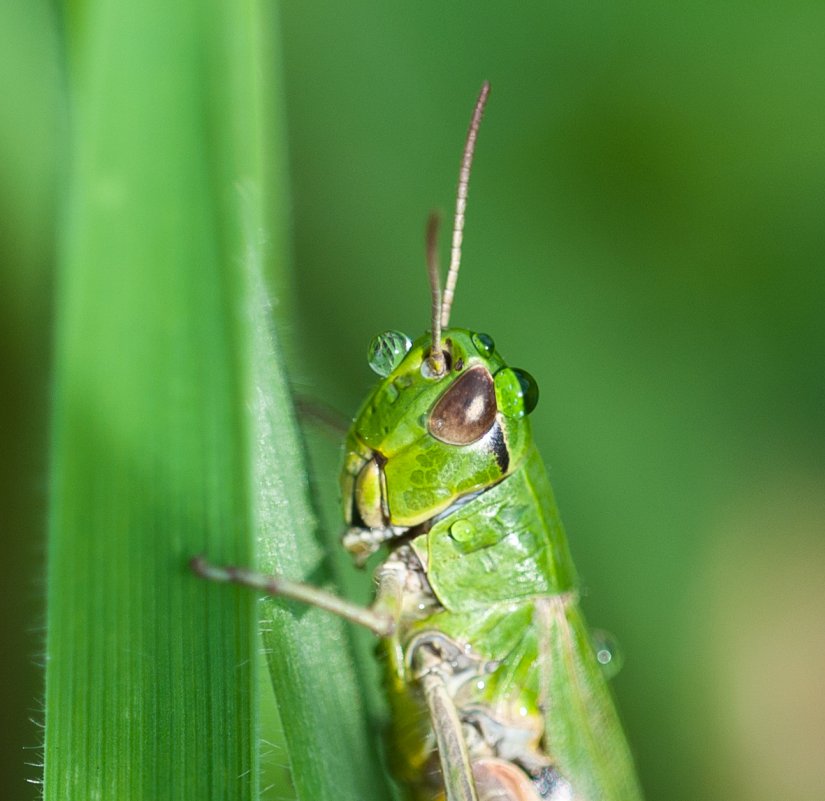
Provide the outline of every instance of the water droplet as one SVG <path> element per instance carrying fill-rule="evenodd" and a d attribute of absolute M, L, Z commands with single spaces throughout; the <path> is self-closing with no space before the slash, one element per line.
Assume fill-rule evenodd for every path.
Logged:
<path fill-rule="evenodd" d="M 521 386 L 524 406 L 524 413 L 529 414 L 535 409 L 539 398 L 539 391 L 537 382 L 528 372 L 519 368 L 514 368 L 513 370 Z"/>
<path fill-rule="evenodd" d="M 412 346 L 411 340 L 401 332 L 390 330 L 376 336 L 371 341 L 368 348 L 368 364 L 375 373 L 382 377 L 388 376 L 401 362 Z"/>
<path fill-rule="evenodd" d="M 474 532 L 474 527 L 468 520 L 462 519 L 454 522 L 450 527 L 449 533 L 453 539 L 460 543 L 467 543 L 472 539 Z"/>
<path fill-rule="evenodd" d="M 611 679 L 620 672 L 623 664 L 623 654 L 615 636 L 605 630 L 595 629 L 591 634 L 591 642 L 598 662 L 606 678 Z"/>
<path fill-rule="evenodd" d="M 489 335 L 485 333 L 473 333 L 471 338 L 473 343 L 481 356 L 491 357 L 495 350 L 495 344 L 493 338 Z"/>
<path fill-rule="evenodd" d="M 476 688 L 479 690 L 484 690 L 486 686 L 486 684 L 484 680 L 480 679 L 476 682 Z"/>
<path fill-rule="evenodd" d="M 503 368 L 496 373 L 494 378 L 498 408 L 508 417 L 521 418 L 533 411 L 537 404 L 539 395 L 538 385 L 531 375 L 525 371 L 517 368 Z"/>

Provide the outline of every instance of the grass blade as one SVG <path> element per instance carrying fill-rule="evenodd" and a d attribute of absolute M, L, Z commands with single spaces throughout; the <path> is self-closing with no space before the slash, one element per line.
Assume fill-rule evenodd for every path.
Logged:
<path fill-rule="evenodd" d="M 326 612 L 291 603 L 266 599 L 261 607 L 266 655 L 283 724 L 296 793 L 302 801 L 357 801 L 388 798 L 390 792 L 376 752 L 376 745 L 366 727 L 362 691 L 351 653 L 348 625 Z M 257 393 L 253 408 L 258 422 L 256 486 L 260 488 L 259 516 L 257 522 L 263 569 L 314 584 L 323 584 L 330 574 L 313 510 L 308 503 L 301 477 L 304 469 L 292 473 L 284 468 L 284 462 L 297 466 L 303 463 L 303 454 L 293 421 L 278 412 L 289 401 L 282 376 L 271 368 L 277 362 L 264 315 L 259 315 L 257 343 L 252 352 L 256 355 Z"/>
<path fill-rule="evenodd" d="M 241 590 L 207 587 L 186 570 L 186 558 L 204 550 L 217 559 L 251 563 L 254 547 L 250 502 L 247 394 L 249 379 L 246 264 L 259 247 L 263 192 L 262 144 L 266 138 L 260 93 L 264 29 L 257 4 L 96 1 L 77 6 L 69 19 L 73 145 L 62 263 L 59 272 L 49 555 L 45 767 L 45 798 L 179 798 L 250 799 L 258 796 L 255 599 Z"/>

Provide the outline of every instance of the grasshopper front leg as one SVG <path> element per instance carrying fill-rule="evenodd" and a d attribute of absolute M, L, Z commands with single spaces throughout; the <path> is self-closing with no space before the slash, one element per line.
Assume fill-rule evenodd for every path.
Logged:
<path fill-rule="evenodd" d="M 378 577 L 379 585 L 375 601 L 371 607 L 365 607 L 351 602 L 325 590 L 274 574 L 266 574 L 235 566 L 220 566 L 211 564 L 201 555 L 190 559 L 190 568 L 199 576 L 212 581 L 237 584 L 259 590 L 269 595 L 296 600 L 326 610 L 342 618 L 367 628 L 380 637 L 390 637 L 394 632 L 401 612 L 402 592 L 402 579 L 395 570 L 380 570 Z"/>

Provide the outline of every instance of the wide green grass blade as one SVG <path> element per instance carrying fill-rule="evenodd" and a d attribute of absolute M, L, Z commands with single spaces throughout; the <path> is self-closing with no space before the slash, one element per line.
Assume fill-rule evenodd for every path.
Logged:
<path fill-rule="evenodd" d="M 261 153 L 268 136 L 260 93 L 267 31 L 256 3 L 97 0 L 75 8 L 68 19 L 72 148 L 59 280 L 52 460 L 53 493 L 49 547 L 45 762 L 45 799 L 251 799 L 257 797 L 258 769 L 255 599 L 240 589 L 208 587 L 186 570 L 187 557 L 205 551 L 214 559 L 253 561 L 248 402 L 251 363 L 248 313 L 250 262 L 259 262 L 265 191 Z"/>

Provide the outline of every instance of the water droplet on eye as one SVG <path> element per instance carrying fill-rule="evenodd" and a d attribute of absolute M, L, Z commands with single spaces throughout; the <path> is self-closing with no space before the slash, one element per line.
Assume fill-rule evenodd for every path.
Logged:
<path fill-rule="evenodd" d="M 623 654 L 615 636 L 604 630 L 596 629 L 591 634 L 591 642 L 598 662 L 606 678 L 610 679 L 619 673 L 623 665 Z"/>
<path fill-rule="evenodd" d="M 399 365 L 412 346 L 411 340 L 401 332 L 390 330 L 376 336 L 370 341 L 367 354 L 369 367 L 381 377 L 386 377 Z"/>
<path fill-rule="evenodd" d="M 524 413 L 529 414 L 535 409 L 539 398 L 539 392 L 536 380 L 526 371 L 515 367 L 513 370 L 521 386 L 524 406 Z"/>
<path fill-rule="evenodd" d="M 462 519 L 453 523 L 450 527 L 449 532 L 451 537 L 459 543 L 467 543 L 472 539 L 474 532 L 474 527 L 469 521 Z"/>
<path fill-rule="evenodd" d="M 506 367 L 499 370 L 494 376 L 497 404 L 500 411 L 509 417 L 521 418 L 533 411 L 537 404 L 539 395 L 538 386 L 534 378 L 528 373 L 522 369 Z"/>
<path fill-rule="evenodd" d="M 493 339 L 490 335 L 483 333 L 473 333 L 471 338 L 473 343 L 481 356 L 491 357 L 495 350 L 495 344 Z"/>
<path fill-rule="evenodd" d="M 486 684 L 484 680 L 478 680 L 476 683 L 476 688 L 479 690 L 484 690 L 486 686 Z"/>

